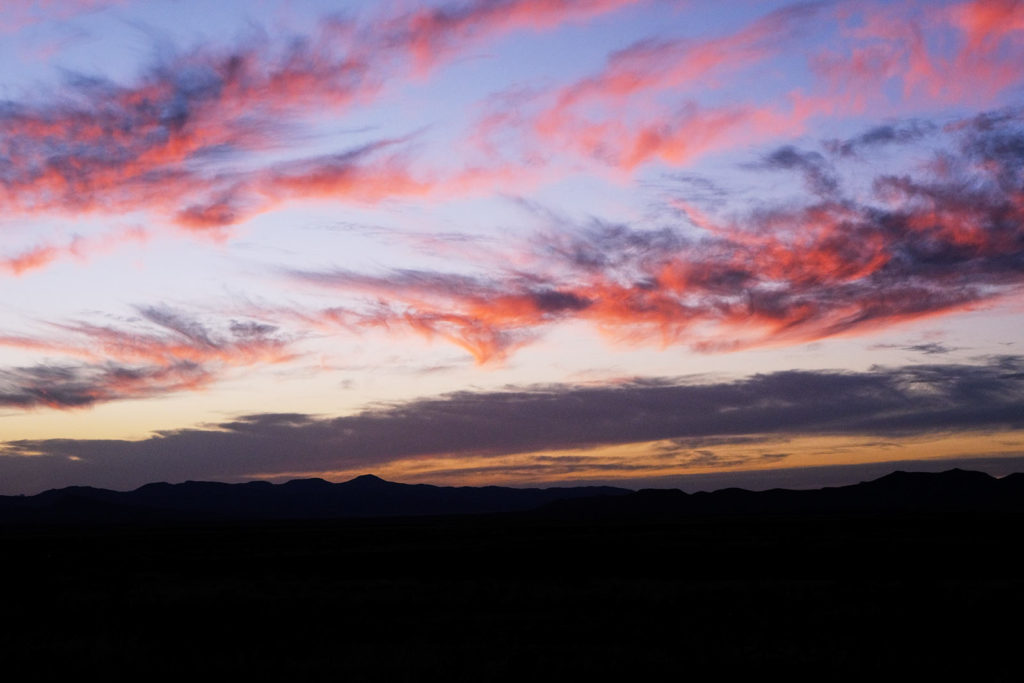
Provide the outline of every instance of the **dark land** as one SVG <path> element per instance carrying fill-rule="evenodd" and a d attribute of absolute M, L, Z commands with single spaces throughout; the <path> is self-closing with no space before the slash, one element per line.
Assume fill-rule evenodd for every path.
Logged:
<path fill-rule="evenodd" d="M 681 492 L 567 489 L 557 492 L 409 487 L 366 477 L 344 483 L 152 485 L 127 493 L 78 488 L 0 499 L 4 589 L 0 650 L 5 672 L 29 671 L 34 679 L 97 672 L 105 677 L 162 678 L 244 676 L 383 681 L 568 679 L 742 678 L 775 675 L 804 680 L 922 679 L 1019 680 L 1019 635 L 1024 606 L 1024 578 L 1018 556 L 1024 524 L 1024 475 L 994 478 L 956 470 L 939 474 L 896 474 L 856 486 L 814 491 L 726 491 L 688 495 Z"/>

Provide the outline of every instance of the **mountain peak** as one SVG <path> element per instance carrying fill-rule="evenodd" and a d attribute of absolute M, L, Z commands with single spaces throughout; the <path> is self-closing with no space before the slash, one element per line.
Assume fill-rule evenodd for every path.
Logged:
<path fill-rule="evenodd" d="M 306 478 L 304 479 L 296 479 L 288 481 L 283 485 L 293 488 L 309 488 L 314 487 L 318 488 L 331 485 L 331 483 L 321 478 Z"/>
<path fill-rule="evenodd" d="M 372 474 L 362 474 L 346 482 L 346 484 L 365 485 L 370 485 L 387 484 L 392 483 Z"/>

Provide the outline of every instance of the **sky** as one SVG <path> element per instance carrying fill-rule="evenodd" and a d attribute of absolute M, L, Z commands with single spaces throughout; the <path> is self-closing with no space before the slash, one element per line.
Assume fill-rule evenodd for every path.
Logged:
<path fill-rule="evenodd" d="M 28 494 L 73 484 L 128 490 L 153 481 L 346 480 L 365 472 L 412 484 L 535 486 L 583 484 L 701 488 L 839 485 L 898 469 L 975 468 L 999 475 L 1024 469 L 1024 30 L 1024 1 L 475 0 L 342 2 L 323 0 L 3 0 L 0 14 L 0 494 Z"/>

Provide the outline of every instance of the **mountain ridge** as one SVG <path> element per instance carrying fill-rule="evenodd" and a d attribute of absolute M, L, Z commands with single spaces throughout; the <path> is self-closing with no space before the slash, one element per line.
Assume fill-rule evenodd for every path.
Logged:
<path fill-rule="evenodd" d="M 390 482 L 370 473 L 340 483 L 318 478 L 296 479 L 278 484 L 262 481 L 239 483 L 188 481 L 180 483 L 152 482 L 126 492 L 83 486 L 51 489 L 32 496 L 0 496 L 0 524 L 33 523 L 85 523 L 226 520 L 279 520 L 520 513 L 560 518 L 668 518 L 695 515 L 734 515 L 991 511 L 1024 513 L 1024 474 L 1018 473 L 998 479 L 985 473 L 957 468 L 937 473 L 895 471 L 880 478 L 846 486 L 808 490 L 774 489 L 759 492 L 735 487 L 689 494 L 677 489 L 629 489 L 607 486 L 530 488 L 450 486 Z"/>
<path fill-rule="evenodd" d="M 187 481 L 181 483 L 151 482 L 130 491 L 118 491 L 86 486 L 74 486 L 47 490 L 32 496 L 0 496 L 0 523 L 39 522 L 101 522 L 118 521 L 116 511 L 123 510 L 126 521 L 146 521 L 315 519 L 466 514 L 486 514 L 527 511 L 559 499 L 624 495 L 631 493 L 630 489 L 602 486 L 541 488 L 479 487 L 449 487 L 391 482 L 371 474 L 365 474 L 343 482 L 330 482 L 320 478 L 293 479 L 279 484 L 262 481 L 239 483 Z"/>
<path fill-rule="evenodd" d="M 658 518 L 694 515 L 789 515 L 814 514 L 966 513 L 980 512 L 1024 513 L 1024 475 L 1018 474 L 997 478 L 982 472 L 955 468 L 941 472 L 909 472 L 898 470 L 879 478 L 845 486 L 800 490 L 778 488 L 761 491 L 732 488 L 689 494 L 673 489 L 643 489 L 620 500 L 559 501 L 546 507 L 546 512 L 556 516 L 576 518 L 587 517 L 596 519 L 649 517 Z"/>

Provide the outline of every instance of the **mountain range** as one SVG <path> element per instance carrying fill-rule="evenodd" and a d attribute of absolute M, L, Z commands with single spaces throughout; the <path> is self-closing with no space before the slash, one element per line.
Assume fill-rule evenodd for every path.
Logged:
<path fill-rule="evenodd" d="M 1018 473 L 998 479 L 981 472 L 955 469 L 938 473 L 895 472 L 875 480 L 847 486 L 807 490 L 778 489 L 755 491 L 734 488 L 688 494 L 676 489 L 645 489 L 638 491 L 607 486 L 542 488 L 476 487 L 447 487 L 389 482 L 369 474 L 338 484 L 319 479 L 300 479 L 281 484 L 258 481 L 236 484 L 210 482 L 152 483 L 127 492 L 77 486 L 45 491 L 33 496 L 0 496 L 0 524 L 37 523 L 141 523 L 167 521 L 328 519 L 403 516 L 523 513 L 569 519 L 674 518 L 689 516 L 921 512 L 1024 512 L 1024 474 Z"/>

